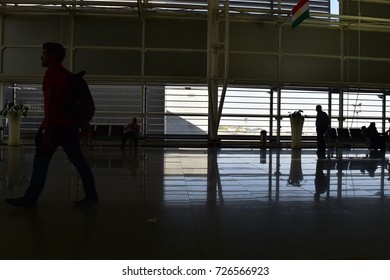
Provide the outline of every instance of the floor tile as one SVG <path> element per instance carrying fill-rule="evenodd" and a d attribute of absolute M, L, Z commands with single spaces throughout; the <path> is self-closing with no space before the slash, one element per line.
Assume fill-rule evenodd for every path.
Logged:
<path fill-rule="evenodd" d="M 297 151 L 286 149 L 226 149 L 212 150 L 196 148 L 141 148 L 136 152 L 131 150 L 122 152 L 115 148 L 105 147 L 85 153 L 94 173 L 100 198 L 99 204 L 91 208 L 81 209 L 73 206 L 73 201 L 84 197 L 82 183 L 76 171 L 70 164 L 62 150 L 56 153 L 51 163 L 45 189 L 35 209 L 18 209 L 6 204 L 5 198 L 23 195 L 31 176 L 34 148 L 29 146 L 13 149 L 3 146 L 0 151 L 0 259 L 389 259 L 390 231 L 390 176 L 388 155 L 374 155 L 369 151 L 348 149 L 330 150 L 324 158 L 317 158 L 315 150 L 305 149 Z"/>

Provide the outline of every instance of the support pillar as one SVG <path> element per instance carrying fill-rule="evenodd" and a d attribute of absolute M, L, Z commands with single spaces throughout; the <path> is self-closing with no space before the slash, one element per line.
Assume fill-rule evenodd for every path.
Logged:
<path fill-rule="evenodd" d="M 208 106 L 208 126 L 209 142 L 212 144 L 218 144 L 218 132 L 219 122 L 221 117 L 224 99 L 227 89 L 228 74 L 229 52 L 228 42 L 229 40 L 229 1 L 225 1 L 224 7 L 219 7 L 219 0 L 208 0 L 208 29 L 207 52 L 207 70 L 208 92 Z M 223 86 L 221 101 L 218 100 L 219 90 L 219 85 L 222 84 Z M 225 24 L 223 28 L 219 25 L 224 15 Z M 222 9 L 226 13 L 219 13 Z"/>

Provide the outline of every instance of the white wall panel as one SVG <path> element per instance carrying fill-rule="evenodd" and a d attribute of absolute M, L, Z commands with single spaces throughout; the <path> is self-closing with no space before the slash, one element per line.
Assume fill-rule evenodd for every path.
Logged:
<path fill-rule="evenodd" d="M 351 83 L 359 81 L 363 83 L 384 84 L 388 84 L 390 81 L 389 76 L 390 62 L 386 61 L 373 61 L 359 60 L 347 60 L 346 63 L 345 72 L 346 82 L 351 82 Z"/>
<path fill-rule="evenodd" d="M 146 17 L 141 20 L 137 13 L 127 16 L 80 14 L 66 16 L 64 11 L 62 15 L 24 14 L 12 14 L 4 16 L 2 75 L 6 77 L 29 76 L 33 79 L 44 71 L 40 66 L 41 44 L 46 41 L 61 41 L 69 49 L 65 63 L 72 66 L 74 71 L 85 70 L 98 81 L 110 83 L 112 78 L 116 76 L 126 77 L 132 81 L 139 82 L 143 79 L 151 80 L 156 77 L 169 83 L 181 81 L 186 78 L 203 84 L 207 77 L 207 22 L 205 17 L 192 18 L 158 16 Z M 344 83 L 357 83 L 390 85 L 385 73 L 390 67 L 390 54 L 387 49 L 390 44 L 390 33 L 385 32 L 361 30 L 341 30 L 348 27 L 321 25 L 311 25 L 308 20 L 292 31 L 289 23 L 251 18 L 246 21 L 233 17 L 230 26 L 230 53 L 229 78 L 239 83 L 251 82 L 278 84 L 307 84 L 319 82 L 324 85 Z M 224 24 L 221 20 L 220 35 L 220 43 L 224 41 L 223 34 Z M 223 58 L 223 45 L 221 44 L 220 53 Z M 223 62 L 219 68 L 223 74 Z M 365 63 L 357 64 L 358 58 Z"/>
<path fill-rule="evenodd" d="M 60 42 L 66 45 L 68 44 L 69 32 L 69 18 L 66 14 L 65 16 L 57 15 L 6 15 L 4 22 L 4 31 L 3 38 L 5 45 L 37 45 L 41 46 L 43 42 L 50 41 L 55 41 Z"/>
<path fill-rule="evenodd" d="M 167 48 L 200 49 L 206 50 L 207 46 L 207 24 L 206 20 L 192 20 L 182 19 L 148 19 L 146 22 L 146 32 L 145 36 L 146 46 L 149 48 Z"/>
<path fill-rule="evenodd" d="M 135 51 L 119 50 L 114 50 L 106 49 L 108 50 L 85 49 L 78 49 L 75 53 L 75 62 L 74 71 L 78 71 L 85 70 L 88 74 L 95 75 L 113 75 L 111 76 L 120 75 L 118 76 L 126 75 L 137 76 L 141 75 L 141 56 L 140 52 Z"/>
<path fill-rule="evenodd" d="M 110 46 L 125 47 L 142 47 L 142 24 L 138 17 L 131 18 L 125 17 L 103 17 L 83 16 L 79 16 L 75 19 L 74 40 L 74 44 L 77 45 Z"/>
<path fill-rule="evenodd" d="M 307 57 L 294 57 L 284 56 L 282 62 L 282 80 L 287 81 L 294 81 L 298 83 L 311 83 L 320 82 L 324 83 L 329 82 L 331 86 L 331 84 L 335 82 L 340 80 L 340 63 L 338 59 L 325 58 Z"/>
<path fill-rule="evenodd" d="M 206 53 L 184 52 L 152 52 L 148 51 L 146 55 L 146 76 L 170 76 L 174 77 L 176 76 L 181 77 L 185 76 L 192 77 L 204 78 L 206 76 L 207 66 L 207 58 Z"/>
<path fill-rule="evenodd" d="M 277 56 L 256 54 L 230 54 L 230 78 L 239 80 L 246 79 L 257 80 L 265 82 L 270 81 L 276 81 L 278 78 L 278 61 Z"/>
<path fill-rule="evenodd" d="M 276 24 L 262 23 L 240 22 L 232 22 L 230 28 L 230 51 L 239 51 L 262 52 L 278 52 L 278 41 L 279 43 L 277 26 Z"/>
<path fill-rule="evenodd" d="M 343 32 L 345 38 L 344 49 L 345 55 L 350 56 L 357 56 L 377 58 L 390 58 L 389 43 L 390 45 L 390 33 L 382 32 L 351 30 L 347 30 Z M 389 7 L 389 13 L 390 11 L 390 5 Z"/>
<path fill-rule="evenodd" d="M 40 58 L 42 53 L 41 47 L 37 48 L 6 48 L 3 52 L 4 58 L 3 65 L 3 71 L 8 75 L 23 75 L 21 76 L 30 75 L 40 75 L 44 73 L 44 68 L 41 67 L 41 62 Z"/>
<path fill-rule="evenodd" d="M 297 28 L 292 30 L 290 25 L 284 25 L 282 29 L 282 52 L 285 53 L 313 54 L 320 55 L 340 55 L 340 35 L 338 27 L 333 28 L 325 27 L 310 27 L 302 25 Z"/>

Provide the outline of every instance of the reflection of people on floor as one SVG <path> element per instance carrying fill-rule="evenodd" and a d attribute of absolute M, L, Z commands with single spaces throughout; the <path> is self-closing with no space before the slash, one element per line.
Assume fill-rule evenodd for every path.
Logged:
<path fill-rule="evenodd" d="M 386 170 L 387 169 L 389 173 L 389 178 L 388 176 L 387 181 L 390 181 L 390 162 L 387 162 L 386 166 Z"/>
<path fill-rule="evenodd" d="M 319 157 L 316 164 L 315 183 L 315 191 L 314 198 L 315 200 L 319 200 L 321 194 L 325 193 L 328 191 L 330 183 L 330 178 L 323 172 L 326 168 L 326 161 L 323 157 Z"/>
<path fill-rule="evenodd" d="M 133 177 L 136 177 L 137 175 L 137 170 L 139 169 L 140 165 L 140 159 L 137 150 L 135 150 L 134 153 L 129 155 L 128 162 L 129 165 L 128 166 L 129 171 L 132 173 Z"/>
<path fill-rule="evenodd" d="M 379 166 L 382 166 L 383 165 L 385 160 L 384 155 L 382 152 L 374 150 L 372 150 L 371 152 L 370 150 L 369 160 L 366 162 L 364 164 L 361 168 L 361 172 L 364 173 L 366 170 L 371 178 L 375 176 L 375 172 L 379 164 Z"/>
<path fill-rule="evenodd" d="M 137 118 L 135 117 L 134 117 L 131 123 L 130 123 L 125 127 L 124 132 L 122 139 L 121 151 L 122 150 L 123 150 L 125 146 L 127 138 L 128 139 L 130 140 L 129 146 L 130 148 L 132 143 L 134 144 L 134 148 L 137 149 L 138 145 L 138 140 L 140 129 L 140 128 L 137 122 Z"/>

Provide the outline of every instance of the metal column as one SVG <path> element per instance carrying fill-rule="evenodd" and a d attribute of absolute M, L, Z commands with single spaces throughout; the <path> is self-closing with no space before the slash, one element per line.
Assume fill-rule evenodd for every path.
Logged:
<path fill-rule="evenodd" d="M 214 142 L 218 140 L 218 129 L 220 118 L 222 113 L 223 103 L 227 88 L 228 74 L 229 52 L 228 42 L 229 40 L 229 1 L 225 1 L 224 7 L 220 8 L 218 0 L 208 0 L 208 23 L 207 58 L 207 77 L 209 101 L 209 110 L 208 108 L 209 116 L 208 122 L 209 128 L 209 141 Z M 224 14 L 225 20 L 223 39 L 220 38 L 220 21 Z M 221 101 L 218 105 L 218 91 L 220 83 L 223 84 Z M 222 9 L 225 13 L 219 13 Z"/>

